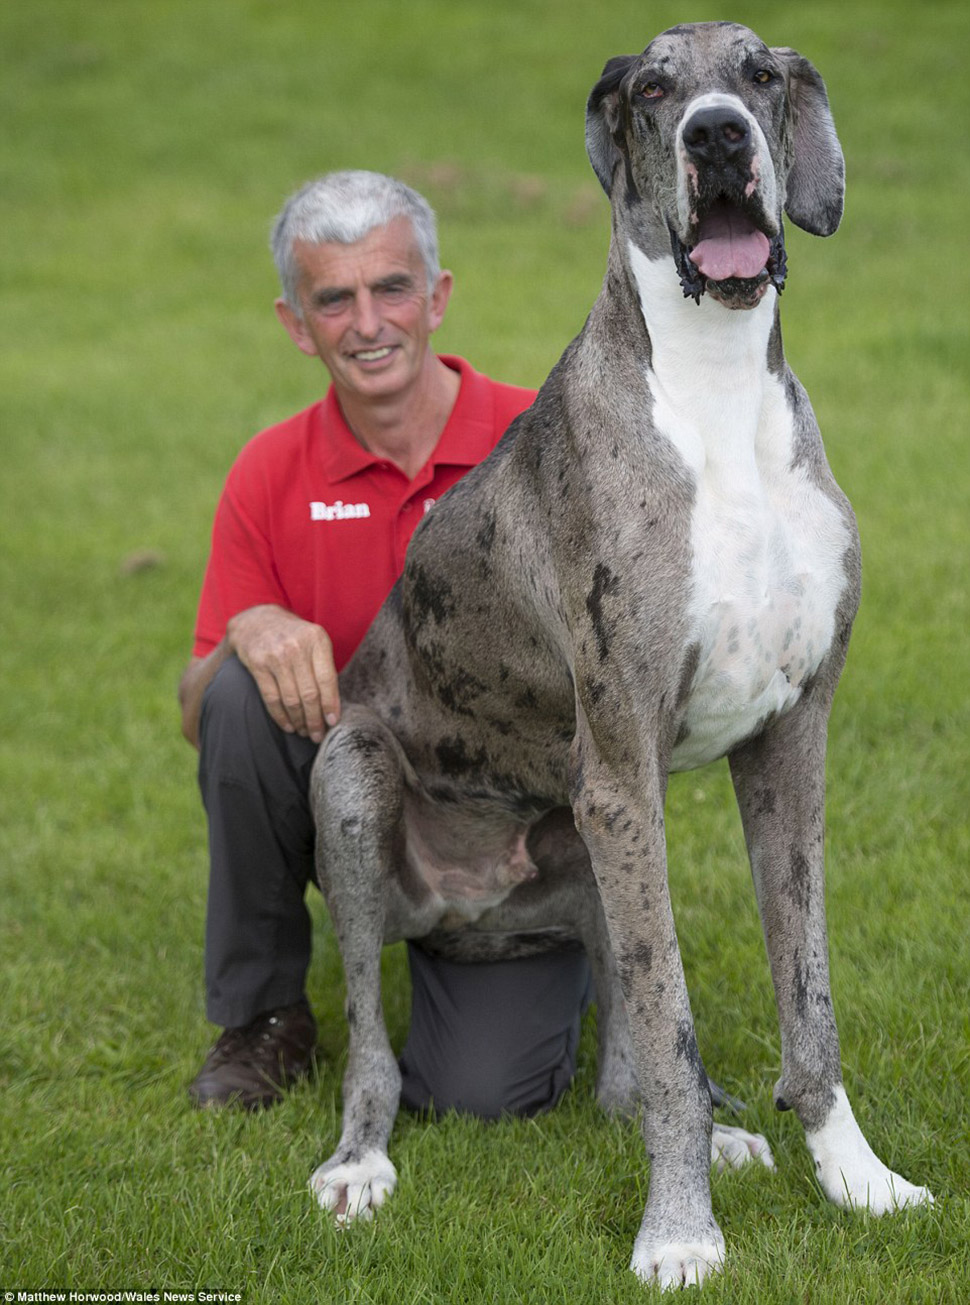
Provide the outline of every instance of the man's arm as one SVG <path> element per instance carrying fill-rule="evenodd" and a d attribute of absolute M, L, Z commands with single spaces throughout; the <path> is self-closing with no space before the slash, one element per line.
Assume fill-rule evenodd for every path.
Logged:
<path fill-rule="evenodd" d="M 331 640 L 324 629 L 272 604 L 249 608 L 230 619 L 223 640 L 206 656 L 191 659 L 179 683 L 183 735 L 197 748 L 199 720 L 203 695 L 222 664 L 234 653 L 253 676 L 269 713 L 281 729 L 321 742 L 328 726 L 336 724 L 340 714 L 339 694 Z"/>

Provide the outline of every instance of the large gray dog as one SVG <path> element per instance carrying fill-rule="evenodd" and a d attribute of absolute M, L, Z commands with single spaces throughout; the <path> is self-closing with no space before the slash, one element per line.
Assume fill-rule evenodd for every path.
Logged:
<path fill-rule="evenodd" d="M 827 466 L 811 404 L 784 359 L 777 306 L 786 273 L 781 215 L 818 236 L 833 233 L 842 215 L 843 165 L 823 83 L 812 65 L 790 49 L 771 49 L 745 27 L 713 23 L 671 28 L 639 55 L 611 59 L 588 101 L 586 139 L 591 162 L 612 203 L 613 234 L 604 286 L 583 330 L 494 453 L 435 506 L 413 538 L 404 574 L 341 680 L 343 719 L 322 744 L 313 779 L 320 877 L 345 965 L 350 1045 L 340 1146 L 310 1180 L 321 1204 L 343 1220 L 372 1213 L 397 1181 L 386 1152 L 401 1083 L 380 1010 L 379 956 L 383 942 L 412 937 L 450 957 L 483 958 L 582 938 L 594 969 L 600 1024 L 599 1099 L 609 1109 L 641 1107 L 651 1185 L 631 1268 L 665 1286 L 702 1279 L 724 1256 L 709 1193 L 713 1104 L 695 1037 L 665 876 L 664 801 L 668 774 L 728 757 L 744 826 L 777 1001 L 783 1062 L 775 1100 L 800 1116 L 822 1189 L 833 1202 L 881 1211 L 933 1199 L 886 1168 L 866 1144 L 844 1092 L 829 983 L 823 896 L 823 801 L 827 720 L 858 600 L 860 560 L 854 517 Z M 759 1152 L 760 1140 L 741 1134 L 740 1152 Z"/>

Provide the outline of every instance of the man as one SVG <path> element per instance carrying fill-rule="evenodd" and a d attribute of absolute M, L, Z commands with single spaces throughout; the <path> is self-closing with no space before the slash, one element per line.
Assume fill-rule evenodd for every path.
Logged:
<path fill-rule="evenodd" d="M 317 1029 L 303 990 L 312 940 L 304 890 L 313 877 L 314 828 L 306 794 L 316 749 L 341 714 L 337 678 L 400 572 L 412 529 L 443 492 L 490 452 L 511 420 L 531 403 L 535 392 L 490 381 L 461 359 L 435 356 L 429 341 L 445 314 L 454 278 L 439 267 L 434 215 L 424 199 L 398 181 L 373 173 L 344 171 L 309 184 L 289 200 L 275 223 L 272 245 L 283 292 L 275 311 L 297 348 L 325 364 L 332 382 L 324 400 L 252 439 L 232 467 L 218 507 L 198 616 L 194 654 L 179 684 L 184 734 L 200 751 L 199 780 L 209 824 L 210 882 L 206 932 L 207 1015 L 224 1030 L 188 1091 L 196 1105 L 271 1105 L 310 1065 Z M 412 1023 L 401 1059 L 403 1104 L 416 1109 L 459 1109 L 486 1117 L 539 1111 L 555 1103 L 574 1075 L 580 1013 L 590 980 L 585 956 L 575 950 L 491 965 L 457 965 L 434 959 L 411 943 Z"/>

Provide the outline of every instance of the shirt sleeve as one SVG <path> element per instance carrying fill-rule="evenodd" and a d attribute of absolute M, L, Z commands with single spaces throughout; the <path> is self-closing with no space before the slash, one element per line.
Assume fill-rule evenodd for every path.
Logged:
<path fill-rule="evenodd" d="M 231 617 L 251 607 L 263 604 L 289 605 L 274 564 L 269 529 L 269 518 L 259 480 L 238 463 L 230 473 L 217 506 L 212 535 L 211 548 L 200 598 L 195 634 L 194 656 L 206 656 L 221 640 Z"/>

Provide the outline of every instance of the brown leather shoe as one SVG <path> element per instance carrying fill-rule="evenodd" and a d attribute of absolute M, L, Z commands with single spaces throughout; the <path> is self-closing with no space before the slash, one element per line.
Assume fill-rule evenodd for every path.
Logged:
<path fill-rule="evenodd" d="M 248 1025 L 225 1030 L 209 1053 L 199 1073 L 188 1088 L 190 1098 L 197 1107 L 232 1105 L 252 1110 L 270 1106 L 280 1101 L 286 1088 L 309 1071 L 316 1042 L 317 1026 L 307 1002 L 303 1001 L 292 1006 L 265 1012 Z"/>

